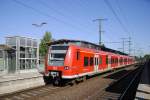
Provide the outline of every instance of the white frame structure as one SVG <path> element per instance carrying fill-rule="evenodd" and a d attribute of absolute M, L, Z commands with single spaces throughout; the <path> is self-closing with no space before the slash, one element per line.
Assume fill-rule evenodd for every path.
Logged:
<path fill-rule="evenodd" d="M 15 72 L 23 73 L 26 72 L 30 72 L 37 71 L 37 67 L 39 66 L 38 59 L 39 61 L 39 48 L 37 40 L 35 39 L 24 37 L 17 36 L 14 36 L 10 37 L 6 37 L 6 45 L 10 46 L 15 49 L 16 49 L 15 58 L 16 56 L 15 60 L 16 58 L 15 62 L 16 60 Z"/>

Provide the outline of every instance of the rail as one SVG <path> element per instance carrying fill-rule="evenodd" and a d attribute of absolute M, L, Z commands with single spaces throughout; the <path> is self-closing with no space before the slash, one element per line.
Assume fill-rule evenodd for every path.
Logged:
<path fill-rule="evenodd" d="M 144 67 L 142 66 L 136 74 L 129 84 L 125 90 L 119 98 L 119 100 L 130 100 L 128 99 L 133 100 L 134 99 L 137 88 L 138 84 L 140 80 L 140 77 Z M 130 92 L 131 91 L 133 92 Z"/>

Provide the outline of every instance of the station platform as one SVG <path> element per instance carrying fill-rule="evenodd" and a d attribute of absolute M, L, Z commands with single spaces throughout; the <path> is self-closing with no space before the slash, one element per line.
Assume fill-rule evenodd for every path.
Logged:
<path fill-rule="evenodd" d="M 147 63 L 146 64 L 144 67 L 141 77 L 141 79 L 136 92 L 135 100 L 150 100 L 150 61 Z"/>
<path fill-rule="evenodd" d="M 0 96 L 5 95 L 3 94 L 8 94 L 14 92 L 23 90 L 36 87 L 45 85 L 42 74 L 41 74 L 38 72 L 30 72 L 26 73 L 21 73 L 9 74 L 1 76 L 0 77 Z"/>

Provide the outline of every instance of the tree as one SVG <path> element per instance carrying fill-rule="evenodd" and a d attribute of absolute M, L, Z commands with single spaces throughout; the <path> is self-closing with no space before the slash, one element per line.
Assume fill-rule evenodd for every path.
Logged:
<path fill-rule="evenodd" d="M 51 42 L 52 38 L 51 33 L 49 32 L 45 32 L 45 36 L 44 34 L 43 39 L 41 39 L 41 42 L 39 48 L 39 54 L 41 57 L 45 57 L 48 50 L 48 45 L 45 43 Z"/>
<path fill-rule="evenodd" d="M 150 55 L 148 54 L 146 54 L 146 56 L 145 54 L 143 58 L 146 60 L 150 60 Z"/>

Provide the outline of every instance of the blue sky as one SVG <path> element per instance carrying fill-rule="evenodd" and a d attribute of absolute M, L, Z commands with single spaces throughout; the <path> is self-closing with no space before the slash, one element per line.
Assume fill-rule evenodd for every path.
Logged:
<path fill-rule="evenodd" d="M 102 23 L 102 28 L 105 32 L 102 35 L 102 41 L 107 42 L 122 42 L 121 38 L 127 38 L 131 35 L 132 45 L 132 50 L 135 46 L 135 53 L 139 55 L 143 52 L 144 53 L 150 53 L 150 39 L 149 41 L 150 33 L 150 19 L 149 21 L 150 15 L 150 0 L 107 0 L 111 5 L 119 18 L 123 24 L 127 31 L 125 31 L 116 18 L 113 13 L 104 0 L 0 0 L 0 35 L 1 43 L 5 43 L 5 36 L 15 36 L 13 35 L 25 36 L 35 38 L 39 40 L 43 37 L 45 31 L 51 31 L 53 38 L 58 39 L 66 38 L 67 39 L 73 39 L 84 40 L 95 43 L 98 43 L 98 23 L 93 21 L 94 19 L 101 18 L 106 18 L 107 20 Z M 120 43 L 115 43 L 111 44 L 109 43 L 105 43 L 106 46 L 117 50 L 121 50 L 122 44 Z M 49 23 L 40 27 L 36 27 L 31 24 L 40 24 L 41 22 L 45 22 Z M 127 54 L 128 52 L 128 42 L 125 46 Z M 133 54 L 133 49 L 131 53 Z M 19 3 L 15 2 L 19 1 Z M 24 6 L 20 4 L 26 5 Z"/>

